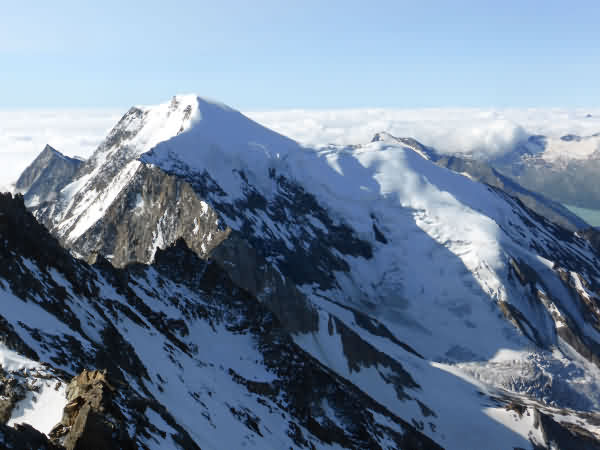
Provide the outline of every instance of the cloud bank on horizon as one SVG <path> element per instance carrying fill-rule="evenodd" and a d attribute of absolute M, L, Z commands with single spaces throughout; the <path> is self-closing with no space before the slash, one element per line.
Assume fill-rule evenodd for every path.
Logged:
<path fill-rule="evenodd" d="M 106 135 L 111 127 L 116 123 L 122 114 L 119 110 L 90 109 L 82 110 L 68 109 L 66 110 L 36 110 L 0 111 L 0 188 L 6 190 L 9 184 L 15 181 L 21 173 L 43 149 L 45 145 L 49 144 L 58 150 L 70 156 L 79 156 L 87 159 Z"/>
<path fill-rule="evenodd" d="M 296 110 L 246 112 L 246 116 L 307 146 L 359 144 L 369 142 L 375 133 L 385 131 L 397 136 L 412 137 L 445 153 L 470 153 L 478 155 L 498 155 L 509 150 L 533 133 L 556 137 L 570 133 L 585 136 L 600 132 L 600 109 L 506 109 L 500 110 L 464 108 L 428 108 L 424 109 L 386 109 Z M 48 143 L 69 156 L 89 157 L 124 112 L 116 110 L 51 110 L 0 111 L 0 189 L 6 189 Z"/>
<path fill-rule="evenodd" d="M 261 112 L 247 113 L 251 118 L 306 145 L 324 145 L 329 143 L 343 145 L 368 142 L 376 132 L 386 131 L 398 137 L 412 137 L 442 153 L 471 153 L 477 155 L 499 155 L 510 150 L 519 142 L 534 134 L 558 137 L 568 134 L 587 136 L 600 132 L 600 109 L 513 109 L 493 110 L 465 108 L 428 108 L 424 109 L 369 109 L 314 111 L 296 110 L 273 112 Z"/>

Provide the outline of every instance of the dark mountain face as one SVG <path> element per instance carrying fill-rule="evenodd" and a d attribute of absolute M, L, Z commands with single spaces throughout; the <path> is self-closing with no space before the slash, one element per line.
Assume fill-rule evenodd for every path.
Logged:
<path fill-rule="evenodd" d="M 69 183 L 70 183 L 83 162 L 79 159 L 67 157 L 48 145 L 44 149 L 28 168 L 27 167 L 16 182 L 16 190 L 25 194 L 25 200 L 28 205 L 32 206 L 36 206 L 49 201 L 55 200 L 57 193 Z"/>
<path fill-rule="evenodd" d="M 582 236 L 589 240 L 592 246 L 600 253 L 600 231 L 596 228 L 591 228 L 584 230 L 581 232 Z"/>
<path fill-rule="evenodd" d="M 64 287 L 66 308 L 52 300 L 39 302 L 64 317 L 62 331 L 37 344 L 23 339 L 41 359 L 70 342 L 68 357 L 61 354 L 51 363 L 66 373 L 64 381 L 86 369 L 105 369 L 109 386 L 133 385 L 135 395 L 154 404 L 139 417 L 141 433 L 126 433 L 138 443 L 165 442 L 152 427 L 205 448 L 271 448 L 340 446 L 347 448 L 485 448 L 492 435 L 502 448 L 545 448 L 566 437 L 582 449 L 598 436 L 596 425 L 600 396 L 595 371 L 599 360 L 599 256 L 590 243 L 529 209 L 519 195 L 552 209 L 552 205 L 511 183 L 487 166 L 463 159 L 443 158 L 415 141 L 381 135 L 370 144 L 348 148 L 304 149 L 223 106 L 193 98 L 178 98 L 152 109 L 132 108 L 55 200 L 32 208 L 36 216 L 69 251 L 95 265 L 88 266 L 57 250 L 65 269 L 56 273 L 24 262 L 12 273 L 30 273 L 28 286 L 37 286 L 34 277 L 42 278 L 40 292 L 22 287 L 18 298 L 52 298 L 47 286 Z M 124 400 L 118 404 L 126 421 L 136 414 Z M 113 348 L 126 348 L 126 357 L 111 356 L 106 341 Z M 75 416 L 67 412 L 57 418 L 67 428 Z M 24 322 L 23 333 L 45 336 Z M 18 330 L 20 318 L 6 318 Z"/>
<path fill-rule="evenodd" d="M 597 133 L 587 136 L 581 136 L 573 134 L 567 134 L 557 138 L 551 138 L 543 136 L 531 136 L 527 142 L 518 145 L 511 151 L 500 157 L 487 162 L 504 175 L 527 189 L 541 194 L 558 202 L 589 209 L 600 209 L 600 189 L 596 180 L 596 175 L 600 168 L 599 135 Z"/>
<path fill-rule="evenodd" d="M 320 364 L 296 345 L 274 315 L 251 294 L 238 288 L 217 264 L 201 260 L 181 240 L 164 251 L 158 249 L 153 266 L 135 264 L 117 270 L 101 258 L 94 267 L 73 259 L 25 209 L 22 198 L 0 197 L 2 244 L 0 248 L 3 313 L 2 321 L 3 355 L 10 349 L 37 363 L 55 382 L 68 384 L 63 416 L 49 435 L 53 444 L 26 428 L 8 433 L 5 443 L 23 440 L 31 445 L 39 439 L 48 448 L 86 448 L 91 441 L 100 448 L 178 447 L 187 449 L 203 447 L 206 442 L 227 442 L 234 448 L 253 441 L 263 448 L 277 448 L 286 441 L 285 447 L 311 448 L 337 444 L 343 448 L 382 448 L 384 441 L 398 448 L 439 448 L 429 438 Z M 34 372 L 5 368 L 4 388 L 14 380 L 34 380 Z M 407 375 L 404 385 L 416 388 L 416 382 Z M 52 410 L 61 405 L 38 405 Z M 349 329 L 349 339 L 358 339 Z M 104 369 L 103 373 L 85 370 Z"/>
<path fill-rule="evenodd" d="M 543 160 L 526 160 L 510 166 L 497 166 L 498 170 L 522 185 L 563 203 L 583 208 L 600 210 L 600 189 L 595 181 L 597 174 L 600 169 L 600 159 L 596 156 L 582 161 L 575 160 L 571 161 L 565 161 L 558 167 Z"/>

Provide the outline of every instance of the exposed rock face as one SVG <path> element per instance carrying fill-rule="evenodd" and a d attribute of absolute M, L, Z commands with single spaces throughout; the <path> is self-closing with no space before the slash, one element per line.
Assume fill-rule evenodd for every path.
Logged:
<path fill-rule="evenodd" d="M 84 370 L 81 374 L 74 378 L 67 387 L 67 399 L 69 403 L 64 407 L 64 414 L 60 423 L 56 425 L 50 433 L 50 437 L 56 442 L 61 444 L 68 450 L 99 449 L 97 450 L 123 449 L 132 450 L 136 448 L 135 443 L 128 435 L 126 422 L 114 399 L 116 388 L 108 382 L 105 372 Z"/>
<path fill-rule="evenodd" d="M 157 250 L 181 239 L 203 259 L 209 255 L 222 266 L 239 285 L 270 305 L 278 316 L 292 332 L 306 332 L 316 329 L 316 315 L 304 296 L 295 286 L 298 281 L 312 281 L 324 285 L 332 283 L 330 275 L 313 267 L 302 267 L 301 257 L 284 242 L 272 235 L 271 247 L 268 252 L 249 233 L 252 218 L 236 212 L 239 220 L 244 221 L 243 232 L 233 232 L 225 224 L 221 215 L 200 196 L 197 191 L 204 193 L 208 198 L 213 198 L 209 186 L 198 183 L 193 187 L 183 178 L 168 174 L 155 167 L 141 165 L 128 185 L 122 190 L 108 209 L 102 219 L 76 240 L 67 244 L 73 251 L 93 263 L 98 255 L 106 256 L 114 266 L 121 267 L 134 262 L 152 262 Z M 313 227 L 313 236 L 306 235 L 292 238 L 298 244 L 309 238 L 315 242 L 310 250 L 321 266 L 332 270 L 347 268 L 342 260 L 331 252 L 330 241 L 335 238 L 334 248 L 351 250 L 354 242 L 358 243 L 356 253 L 369 253 L 369 246 L 353 237 L 351 230 L 340 226 L 335 228 L 322 209 L 320 218 L 333 229 L 331 233 L 325 233 L 317 227 Z M 239 204 L 240 211 L 251 211 L 275 216 L 292 207 L 318 214 L 318 204 L 298 187 L 287 183 L 289 197 L 280 205 L 266 209 L 266 200 L 257 194 L 256 204 Z M 277 255 L 289 255 L 285 277 L 266 262 Z M 44 215 L 44 209 L 38 209 L 38 216 L 49 221 Z M 231 212 L 230 205 L 222 204 L 222 211 Z M 279 302 L 280 298 L 287 298 L 286 302 Z"/>
<path fill-rule="evenodd" d="M 1 238 L 3 247 L 0 292 L 3 301 L 4 329 L 12 329 L 16 337 L 6 340 L 15 351 L 23 351 L 57 369 L 67 379 L 78 373 L 68 384 L 62 419 L 50 433 L 53 445 L 42 439 L 39 448 L 63 447 L 68 449 L 97 448 L 239 448 L 246 445 L 258 448 L 318 448 L 334 446 L 345 448 L 442 448 L 413 424 L 401 418 L 299 348 L 277 317 L 249 292 L 237 286 L 217 262 L 203 260 L 180 239 L 174 246 L 157 250 L 153 266 L 135 264 L 119 270 L 100 257 L 94 267 L 71 258 L 26 210 L 21 197 L 0 196 L 0 211 L 6 219 Z M 397 387 L 407 395 L 413 395 L 418 384 L 408 375 Z M 384 355 L 371 357 L 369 365 L 375 368 Z M 352 330 L 345 330 L 346 339 L 361 340 Z M 26 442 L 35 442 L 35 435 L 17 435 Z M 32 293 L 25 286 L 36 286 Z M 37 328 L 51 322 L 52 327 Z M 17 343 L 29 342 L 30 348 Z M 35 317 L 31 324 L 25 317 Z"/>
<path fill-rule="evenodd" d="M 67 157 L 56 150 L 47 144 L 43 151 L 21 175 L 16 183 L 16 191 L 25 193 L 25 200 L 27 204 L 33 207 L 49 201 L 55 200 L 58 192 L 71 181 L 84 161 L 78 159 Z"/>
<path fill-rule="evenodd" d="M 14 377 L 7 373 L 3 370 L 4 374 L 0 375 L 0 423 L 5 424 L 9 420 L 16 405 L 20 401 L 25 397 L 26 388 Z"/>
<path fill-rule="evenodd" d="M 109 256 L 110 261 L 119 268 L 133 262 L 151 262 L 157 249 L 162 248 L 182 238 L 200 256 L 205 257 L 226 238 L 230 231 L 220 223 L 219 217 L 207 203 L 197 196 L 189 184 L 176 177 L 170 176 L 159 169 L 141 165 L 130 182 L 117 197 L 105 214 L 101 222 L 97 223 L 86 233 L 71 244 L 71 248 L 92 262 L 96 255 Z"/>
<path fill-rule="evenodd" d="M 600 252 L 600 230 L 599 230 L 595 228 L 591 228 L 584 230 L 581 232 L 582 236 L 583 236 L 590 241 L 591 245 L 599 252 Z"/>
<path fill-rule="evenodd" d="M 13 428 L 0 423 L 0 446 L 5 449 L 40 450 L 62 450 L 65 448 L 55 444 L 48 440 L 47 436 L 37 430 L 30 425 L 24 424 L 18 424 Z"/>

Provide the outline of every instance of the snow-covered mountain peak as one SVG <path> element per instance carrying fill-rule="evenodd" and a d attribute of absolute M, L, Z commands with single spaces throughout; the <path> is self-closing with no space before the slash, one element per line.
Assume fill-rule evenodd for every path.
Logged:
<path fill-rule="evenodd" d="M 397 139 L 394 136 L 389 133 L 385 131 L 381 131 L 381 132 L 376 133 L 371 140 L 371 142 L 376 142 L 393 140 Z"/>
<path fill-rule="evenodd" d="M 95 154 L 101 154 L 121 149 L 127 149 L 131 155 L 136 157 L 149 150 L 160 142 L 169 139 L 186 130 L 190 127 L 192 121 L 198 114 L 198 98 L 194 96 L 174 96 L 170 101 L 155 106 L 135 106 L 130 109 L 113 129 L 107 138 Z"/>
<path fill-rule="evenodd" d="M 432 148 L 424 145 L 412 137 L 397 137 L 386 131 L 382 131 L 375 134 L 369 144 L 379 143 L 385 145 L 402 146 L 410 149 L 418 154 L 422 157 L 429 160 L 436 161 L 439 157 L 436 151 Z"/>
<path fill-rule="evenodd" d="M 48 144 L 46 144 L 42 152 L 42 154 L 60 154 L 61 156 L 63 155 L 50 145 Z"/>
<path fill-rule="evenodd" d="M 586 160 L 593 157 L 600 149 L 600 135 L 595 134 L 590 136 L 566 135 L 558 138 L 549 139 L 548 144 L 542 156 L 545 161 L 551 162 L 577 160 Z"/>
<path fill-rule="evenodd" d="M 236 110 L 225 104 L 221 102 L 211 98 L 203 96 L 193 93 L 187 93 L 185 94 L 177 94 L 173 96 L 169 103 L 170 106 L 176 107 L 181 104 L 186 105 L 197 105 L 201 109 L 206 105 L 211 105 L 211 106 L 220 108 L 223 110 L 234 112 L 238 112 Z M 155 108 L 163 105 L 167 103 L 164 103 L 160 105 L 146 106 L 149 108 Z M 145 106 L 139 106 L 142 108 Z"/>
<path fill-rule="evenodd" d="M 174 96 L 170 101 L 158 105 L 133 107 L 123 118 L 113 131 L 127 135 L 125 139 L 118 142 L 120 146 L 134 147 L 138 157 L 163 143 L 167 142 L 181 134 L 191 135 L 177 139 L 178 157 L 189 161 L 190 151 L 196 159 L 203 146 L 218 146 L 228 153 L 248 151 L 246 147 L 255 147 L 259 144 L 264 147 L 279 146 L 284 142 L 284 148 L 299 146 L 294 141 L 264 127 L 248 118 L 238 111 L 224 104 L 192 94 Z M 158 156 L 167 146 L 173 152 L 174 145 L 164 145 L 153 153 Z M 190 149 L 189 142 L 193 142 L 194 149 Z"/>
<path fill-rule="evenodd" d="M 49 145 L 46 145 L 40 154 L 27 168 L 18 179 L 15 185 L 16 192 L 26 193 L 26 200 L 27 204 L 33 206 L 54 199 L 57 191 L 63 188 L 70 180 L 82 164 L 81 160 L 74 158 L 67 157 Z"/>
<path fill-rule="evenodd" d="M 116 156 L 130 160 L 138 158 L 145 154 L 143 161 L 160 165 L 175 161 L 186 164 L 193 169 L 206 168 L 208 163 L 217 159 L 244 161 L 248 166 L 261 153 L 268 157 L 280 157 L 284 152 L 300 147 L 296 142 L 262 126 L 248 118 L 238 111 L 223 104 L 209 99 L 190 94 L 175 96 L 168 102 L 153 106 L 142 106 L 132 107 L 123 117 L 96 152 L 90 165 L 95 167 L 104 163 L 108 158 Z"/>
<path fill-rule="evenodd" d="M 194 95 L 177 95 L 167 102 L 153 106 L 136 106 L 129 109 L 90 158 L 85 162 L 71 183 L 63 189 L 52 213 L 53 221 L 60 229 L 59 234 L 69 241 L 77 239 L 99 220 L 125 186 L 129 184 L 142 165 L 157 166 L 168 173 L 183 176 L 209 174 L 214 179 L 219 179 L 223 192 L 231 198 L 241 197 L 244 183 L 249 182 L 267 190 L 270 184 L 269 171 L 287 165 L 286 160 L 289 154 L 303 151 L 298 143 L 258 124 L 237 111 L 223 104 Z"/>
<path fill-rule="evenodd" d="M 301 146 L 295 141 L 279 134 L 253 121 L 238 111 L 218 103 L 197 97 L 193 108 L 189 127 L 183 132 L 170 139 L 163 140 L 139 158 L 142 162 L 156 165 L 169 172 L 184 175 L 207 172 L 224 183 L 223 187 L 226 192 L 235 197 L 239 195 L 241 178 L 238 174 L 243 173 L 251 182 L 258 183 L 268 178 L 268 170 L 286 165 L 285 161 L 291 154 L 302 151 Z"/>

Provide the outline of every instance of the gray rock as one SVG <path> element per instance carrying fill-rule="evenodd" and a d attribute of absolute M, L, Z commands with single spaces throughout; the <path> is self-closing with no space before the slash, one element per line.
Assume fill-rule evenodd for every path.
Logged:
<path fill-rule="evenodd" d="M 84 161 L 79 159 L 67 157 L 47 144 L 44 149 L 32 163 L 31 165 L 27 167 L 16 182 L 16 190 L 25 194 L 25 200 L 28 205 L 35 206 L 51 201 L 55 200 L 59 191 L 71 181 Z"/>
<path fill-rule="evenodd" d="M 114 400 L 116 388 L 109 383 L 105 372 L 84 370 L 81 374 L 74 378 L 67 387 L 67 398 L 68 402 L 64 409 L 63 417 L 60 423 L 55 426 L 50 433 L 51 440 L 64 446 L 66 450 L 82 450 L 87 449 L 108 450 L 115 449 L 132 450 L 136 448 L 135 442 L 128 435 L 126 421 Z"/>

